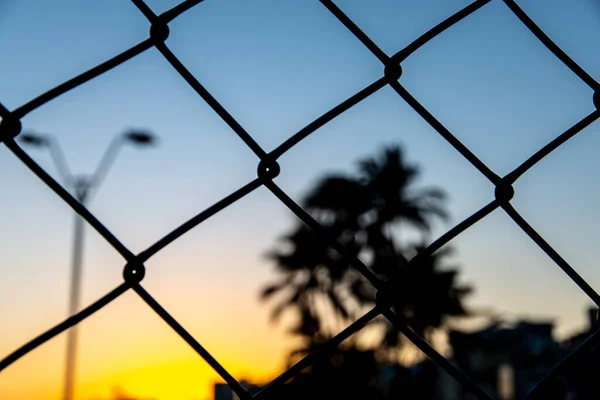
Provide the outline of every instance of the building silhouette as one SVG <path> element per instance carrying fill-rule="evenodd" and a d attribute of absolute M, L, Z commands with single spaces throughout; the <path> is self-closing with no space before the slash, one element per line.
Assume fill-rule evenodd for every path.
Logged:
<path fill-rule="evenodd" d="M 553 337 L 553 323 L 547 322 L 537 323 L 526 321 L 521 321 L 512 326 L 507 326 L 501 323 L 495 323 L 483 330 L 473 333 L 451 332 L 449 338 L 454 354 L 453 359 L 457 366 L 473 379 L 487 392 L 498 398 L 505 400 L 516 398 L 524 398 L 561 358 L 562 351 L 561 346 Z M 469 399 L 469 395 L 460 387 L 456 399 Z"/>
<path fill-rule="evenodd" d="M 453 352 L 449 361 L 471 377 L 480 387 L 494 398 L 500 400 L 514 400 L 524 398 L 547 373 L 568 354 L 587 340 L 600 327 L 597 308 L 588 310 L 588 326 L 583 330 L 563 340 L 557 340 L 554 336 L 554 322 L 521 320 L 515 323 L 493 322 L 483 329 L 473 332 L 451 331 L 448 338 Z M 455 400 L 470 400 L 475 399 L 470 393 L 431 360 L 427 360 L 410 367 L 395 365 L 381 365 L 377 386 L 382 399 Z M 545 387 L 537 399 L 575 400 L 596 399 L 598 390 L 595 384 L 600 374 L 600 343 L 579 355 L 568 368 Z M 240 400 L 225 383 L 217 383 L 214 388 L 214 400 Z M 241 384 L 252 393 L 261 388 L 243 380 Z"/>
<path fill-rule="evenodd" d="M 458 331 L 449 332 L 449 340 L 454 355 L 448 360 L 459 368 L 475 381 L 480 387 L 495 398 L 503 400 L 523 399 L 547 373 L 568 354 L 580 345 L 599 327 L 597 309 L 593 308 L 588 311 L 588 325 L 586 329 L 564 340 L 556 340 L 553 334 L 554 326 L 553 322 L 535 322 L 523 320 L 513 324 L 496 322 L 479 331 L 466 333 Z M 600 345 L 596 345 L 575 359 L 566 371 L 555 378 L 539 395 L 538 399 L 561 399 L 568 400 L 597 398 L 597 388 L 593 386 L 600 375 Z M 411 367 L 409 375 L 410 384 L 404 384 L 401 389 L 410 393 L 407 398 L 446 400 L 470 400 L 474 398 L 462 386 L 432 362 L 428 360 Z"/>

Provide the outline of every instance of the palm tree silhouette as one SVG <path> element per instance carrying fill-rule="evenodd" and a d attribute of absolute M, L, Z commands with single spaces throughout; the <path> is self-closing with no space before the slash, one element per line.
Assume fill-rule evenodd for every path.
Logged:
<path fill-rule="evenodd" d="M 377 157 L 364 159 L 358 163 L 358 172 L 355 176 L 329 175 L 320 180 L 303 202 L 305 209 L 353 255 L 362 258 L 373 272 L 386 280 L 395 275 L 398 281 L 394 302 L 395 309 L 418 333 L 425 335 L 432 329 L 442 325 L 446 317 L 466 315 L 461 299 L 471 290 L 467 287 L 458 287 L 456 281 L 457 271 L 443 266 L 449 250 L 441 251 L 422 259 L 418 266 L 409 266 L 405 257 L 417 254 L 422 250 L 434 222 L 447 219 L 445 191 L 434 187 L 417 187 L 420 169 L 406 161 L 400 146 L 392 146 L 384 149 Z M 322 242 L 315 232 L 301 224 L 282 238 L 280 245 L 266 255 L 275 263 L 278 278 L 261 291 L 262 300 L 277 298 L 272 314 L 275 320 L 286 310 L 295 310 L 298 315 L 297 322 L 290 331 L 304 338 L 306 342 L 300 352 L 309 350 L 333 335 L 375 301 L 374 288 L 337 253 Z M 399 332 L 389 324 L 383 324 L 384 330 L 381 344 L 388 349 L 401 345 Z M 400 243 L 397 234 L 410 229 L 419 234 L 418 245 Z"/>

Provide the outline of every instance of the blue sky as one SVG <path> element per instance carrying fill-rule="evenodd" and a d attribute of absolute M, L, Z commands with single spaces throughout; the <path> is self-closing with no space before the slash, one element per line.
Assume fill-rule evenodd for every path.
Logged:
<path fill-rule="evenodd" d="M 258 159 L 153 48 L 136 58 L 33 111 L 23 119 L 24 128 L 56 135 L 74 171 L 91 172 L 113 136 L 127 127 L 147 127 L 162 137 L 159 148 L 144 150 L 125 148 L 90 208 L 132 251 L 141 251 L 182 222 L 254 178 Z M 171 23 L 167 45 L 266 151 L 271 150 L 303 126 L 383 75 L 381 63 L 317 1 L 207 0 Z M 404 62 L 401 83 L 452 132 L 500 176 L 507 173 L 543 145 L 593 111 L 592 91 L 536 40 L 501 1 L 494 1 L 418 50 Z M 148 262 L 147 287 L 183 324 L 212 323 L 245 315 L 255 341 L 269 334 L 279 351 L 285 347 L 281 331 L 267 325 L 267 308 L 257 302 L 257 289 L 269 279 L 272 267 L 261 257 L 293 223 L 295 218 L 263 187 L 180 239 Z M 129 1 L 118 0 L 100 2 L 21 0 L 0 0 L 0 101 L 12 110 L 47 90 L 145 39 L 150 25 Z M 313 134 L 279 159 L 283 171 L 275 181 L 297 200 L 326 171 L 351 171 L 357 159 L 373 154 L 385 144 L 404 144 L 409 159 L 421 165 L 424 184 L 440 185 L 450 193 L 451 224 L 437 226 L 436 237 L 493 199 L 493 187 L 387 86 Z M 0 318 L 10 323 L 0 325 L 0 354 L 6 354 L 24 340 L 65 317 L 72 212 L 5 148 L 0 146 L 2 208 L 0 306 Z M 556 318 L 562 333 L 581 328 L 589 300 L 501 211 L 497 211 L 453 242 L 464 281 L 476 286 L 472 306 L 490 306 L 509 314 Z M 596 122 L 529 171 L 515 185 L 514 206 L 560 254 L 596 288 L 600 287 L 595 244 L 599 231 L 597 150 L 599 126 Z M 468 4 L 461 0 L 433 0 L 421 2 L 345 0 L 337 3 L 388 55 L 398 51 L 435 24 Z M 600 38 L 600 4 L 597 0 L 526 2 L 518 3 L 544 31 L 593 77 L 600 77 L 600 54 L 593 49 Z M 87 233 L 84 297 L 87 304 L 119 284 L 123 261 L 91 228 Z M 55 177 L 50 157 L 38 150 L 27 151 Z M 118 308 L 106 312 L 125 325 L 123 332 L 136 330 Z M 176 1 L 148 1 L 156 14 L 175 5 Z M 223 310 L 202 310 L 217 300 L 223 303 Z M 234 335 L 232 341 L 250 339 Z"/>

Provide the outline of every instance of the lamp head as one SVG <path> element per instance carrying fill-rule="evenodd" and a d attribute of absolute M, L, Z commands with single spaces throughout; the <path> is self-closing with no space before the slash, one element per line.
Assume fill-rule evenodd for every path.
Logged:
<path fill-rule="evenodd" d="M 147 131 L 143 130 L 130 130 L 124 133 L 124 139 L 132 144 L 136 146 L 149 146 L 154 145 L 157 141 L 157 137 L 151 133 Z"/>
<path fill-rule="evenodd" d="M 18 139 L 21 142 L 27 145 L 34 147 L 50 147 L 50 141 L 47 137 L 29 132 L 21 134 Z"/>

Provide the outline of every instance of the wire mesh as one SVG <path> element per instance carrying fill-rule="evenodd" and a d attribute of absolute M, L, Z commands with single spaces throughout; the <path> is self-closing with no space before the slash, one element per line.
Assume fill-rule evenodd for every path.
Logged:
<path fill-rule="evenodd" d="M 600 117 L 600 84 L 554 43 L 513 0 L 503 0 L 506 6 L 538 40 L 594 91 L 592 100 L 596 109 L 539 150 L 503 178 L 498 176 L 459 140 L 399 82 L 402 72 L 401 63 L 426 43 L 488 4 L 492 0 L 477 0 L 446 19 L 391 56 L 386 55 L 332 0 L 320 0 L 324 7 L 332 14 L 383 64 L 383 76 L 305 126 L 269 153 L 265 152 L 255 140 L 194 76 L 168 47 L 165 42 L 169 35 L 169 23 L 190 9 L 199 5 L 204 0 L 187 0 L 157 16 L 143 0 L 131 0 L 150 23 L 149 37 L 136 45 L 89 70 L 59 85 L 11 111 L 0 103 L 0 141 L 38 177 L 99 233 L 126 261 L 123 273 L 124 282 L 97 301 L 31 340 L 0 361 L 0 371 L 49 340 L 77 324 L 130 290 L 134 291 L 146 303 L 219 374 L 242 400 L 270 398 L 276 389 L 314 363 L 330 356 L 342 342 L 380 315 L 384 316 L 433 361 L 479 399 L 492 398 L 468 376 L 447 360 L 414 331 L 392 308 L 394 287 L 393 279 L 384 282 L 356 257 L 347 252 L 341 244 L 328 235 L 327 231 L 281 189 L 274 181 L 282 169 L 277 159 L 304 139 L 335 118 L 388 85 L 475 168 L 496 187 L 492 201 L 448 231 L 407 263 L 417 265 L 423 256 L 428 256 L 500 207 L 579 287 L 600 308 L 600 295 L 552 247 L 519 213 L 510 202 L 514 195 L 513 185 L 522 174 Z M 35 109 L 152 48 L 156 48 L 173 68 L 222 119 L 258 158 L 257 178 L 196 215 L 137 255 L 128 250 L 96 217 L 27 155 L 15 140 L 21 132 L 21 119 Z M 144 262 L 190 230 L 261 186 L 265 187 L 371 282 L 377 291 L 377 301 L 375 307 L 313 352 L 304 357 L 256 393 L 251 394 L 183 327 L 142 286 L 145 271 Z M 564 358 L 530 391 L 527 398 L 533 397 L 569 366 L 579 355 L 600 342 L 600 330 L 596 332 Z"/>

